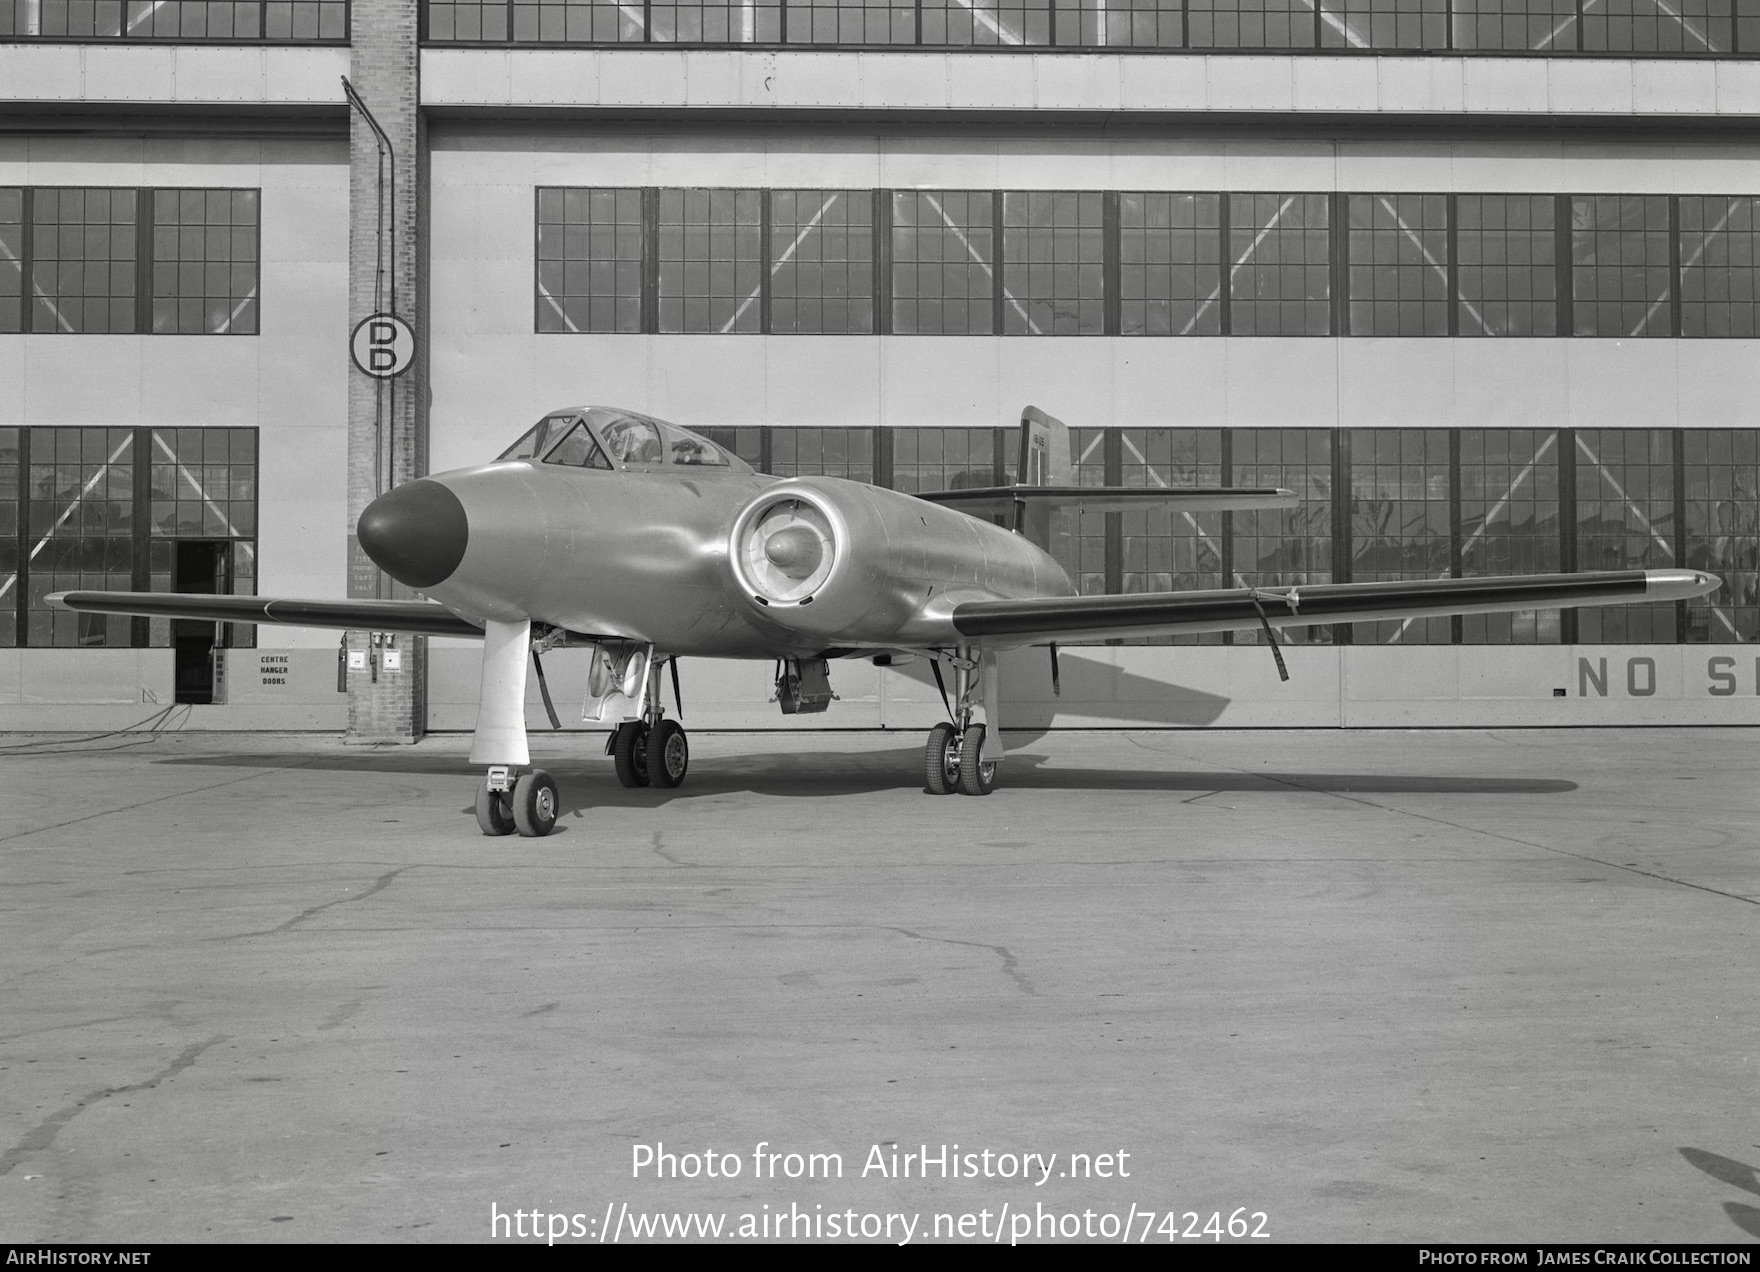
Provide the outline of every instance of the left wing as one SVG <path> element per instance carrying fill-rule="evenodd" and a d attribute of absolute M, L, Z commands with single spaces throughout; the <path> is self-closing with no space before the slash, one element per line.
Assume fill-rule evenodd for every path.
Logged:
<path fill-rule="evenodd" d="M 956 605 L 950 618 L 961 636 L 1002 644 L 1171 635 L 1253 628 L 1263 619 L 1279 627 L 1398 618 L 1690 599 L 1718 589 L 1722 581 L 1704 571 L 1678 569 L 1359 583 L 969 602 Z"/>
<path fill-rule="evenodd" d="M 427 602 L 387 600 L 310 600 L 253 596 L 95 591 L 75 591 L 50 594 L 46 599 L 51 606 L 76 611 L 246 623 L 261 623 L 451 636 L 482 637 L 483 628 L 457 616 L 440 605 Z"/>

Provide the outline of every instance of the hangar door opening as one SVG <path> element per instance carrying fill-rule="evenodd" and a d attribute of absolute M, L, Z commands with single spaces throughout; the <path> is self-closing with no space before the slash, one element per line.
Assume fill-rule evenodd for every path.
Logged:
<path fill-rule="evenodd" d="M 172 619 L 172 642 L 175 654 L 175 703 L 209 705 L 215 701 L 216 651 L 227 646 L 227 624 L 199 620 Z M 178 540 L 174 541 L 173 590 L 180 594 L 228 594 L 232 593 L 231 542 L 226 540 Z"/>

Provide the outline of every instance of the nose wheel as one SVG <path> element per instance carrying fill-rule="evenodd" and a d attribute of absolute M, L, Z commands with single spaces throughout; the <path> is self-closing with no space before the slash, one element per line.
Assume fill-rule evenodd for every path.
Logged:
<path fill-rule="evenodd" d="M 503 836 L 517 831 L 522 837 L 545 837 L 554 829 L 559 809 L 557 786 L 553 778 L 541 768 L 515 776 L 507 766 L 496 766 L 491 768 L 476 796 L 475 811 L 480 830 L 487 836 Z"/>

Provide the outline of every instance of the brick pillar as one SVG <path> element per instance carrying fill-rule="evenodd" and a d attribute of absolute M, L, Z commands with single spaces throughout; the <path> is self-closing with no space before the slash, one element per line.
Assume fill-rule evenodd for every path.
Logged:
<path fill-rule="evenodd" d="M 427 136 L 419 105 L 418 0 L 353 0 L 350 81 L 387 136 L 395 159 L 383 162 L 375 133 L 358 111 L 350 110 L 350 328 L 376 311 L 394 312 L 413 328 L 417 339 L 414 365 L 396 380 L 376 381 L 350 364 L 348 451 L 349 593 L 351 597 L 408 597 L 410 592 L 376 569 L 360 551 L 353 530 L 361 512 L 377 494 L 427 472 L 428 339 L 426 270 Z M 426 639 L 397 636 L 397 667 L 387 667 L 386 646 L 373 647 L 371 633 L 349 632 L 348 649 L 367 653 L 370 670 L 350 669 L 348 742 L 413 742 L 426 731 Z"/>

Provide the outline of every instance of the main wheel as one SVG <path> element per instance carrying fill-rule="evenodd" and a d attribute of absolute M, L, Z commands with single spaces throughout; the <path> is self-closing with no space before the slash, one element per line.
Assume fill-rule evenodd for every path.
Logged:
<path fill-rule="evenodd" d="M 508 794 L 490 790 L 486 779 L 477 789 L 475 805 L 476 818 L 483 834 L 490 836 L 505 836 L 515 829 L 514 817 Z"/>
<path fill-rule="evenodd" d="M 951 794 L 957 788 L 960 763 L 958 734 L 950 722 L 937 723 L 930 731 L 924 753 L 925 782 L 928 793 L 939 795 Z"/>
<path fill-rule="evenodd" d="M 961 741 L 958 772 L 958 786 L 961 793 L 969 795 L 987 795 L 994 787 L 996 766 L 994 762 L 982 763 L 979 758 L 985 734 L 985 726 L 974 724 L 968 726 Z"/>
<path fill-rule="evenodd" d="M 614 736 L 613 751 L 617 778 L 623 786 L 632 788 L 649 786 L 648 757 L 648 726 L 642 722 L 632 722 L 619 725 Z"/>
<path fill-rule="evenodd" d="M 550 775 L 543 770 L 534 770 L 518 778 L 513 792 L 512 803 L 513 819 L 520 835 L 526 837 L 543 837 L 550 833 L 556 822 L 558 809 L 557 787 Z"/>
<path fill-rule="evenodd" d="M 648 733 L 646 749 L 646 770 L 650 783 L 656 787 L 675 788 L 685 779 L 689 761 L 688 744 L 685 730 L 674 720 L 664 719 Z"/>

